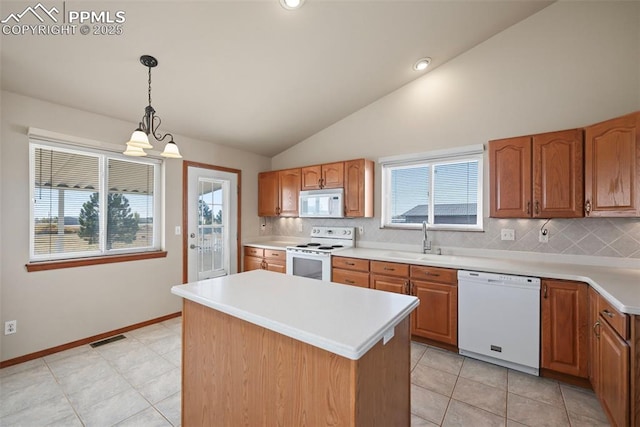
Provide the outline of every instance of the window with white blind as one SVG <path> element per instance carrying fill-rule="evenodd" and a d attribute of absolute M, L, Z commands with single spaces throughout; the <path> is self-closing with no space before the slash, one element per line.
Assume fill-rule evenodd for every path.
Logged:
<path fill-rule="evenodd" d="M 160 250 L 161 197 L 160 161 L 155 159 L 130 159 L 119 154 L 37 141 L 31 141 L 30 149 L 31 231 L 30 257 L 32 261 L 42 261 L 155 251 Z"/>
<path fill-rule="evenodd" d="M 483 149 L 481 145 L 459 149 L 405 156 L 392 157 L 380 159 L 382 170 L 382 227 L 406 228 L 411 229 L 420 228 L 425 221 L 429 229 L 466 230 L 482 230 L 482 177 Z"/>

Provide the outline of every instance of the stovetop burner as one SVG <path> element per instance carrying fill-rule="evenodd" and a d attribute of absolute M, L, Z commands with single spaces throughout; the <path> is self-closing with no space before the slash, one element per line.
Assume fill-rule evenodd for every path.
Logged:
<path fill-rule="evenodd" d="M 313 254 L 313 251 L 322 252 L 330 252 L 344 248 L 354 247 L 355 237 L 355 229 L 352 227 L 325 227 L 317 226 L 312 228 L 311 238 L 309 242 L 301 243 L 287 248 L 288 250 L 301 252 L 306 251 Z"/>

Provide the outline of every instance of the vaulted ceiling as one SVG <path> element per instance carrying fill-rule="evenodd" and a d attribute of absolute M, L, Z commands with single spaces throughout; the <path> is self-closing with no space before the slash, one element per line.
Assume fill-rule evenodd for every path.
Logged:
<path fill-rule="evenodd" d="M 289 11 L 282 8 L 277 0 L 146 1 L 50 1 L 45 6 L 59 9 L 58 18 L 68 20 L 70 11 L 107 11 L 114 20 L 116 11 L 123 11 L 122 34 L 104 35 L 89 34 L 82 35 L 78 24 L 74 35 L 2 35 L 1 84 L 3 89 L 137 124 L 147 104 L 147 69 L 138 62 L 141 55 L 149 54 L 158 58 L 159 64 L 152 72 L 152 103 L 163 121 L 162 129 L 168 131 L 269 156 L 273 156 L 424 74 L 411 68 L 418 58 L 429 56 L 432 62 L 426 73 L 549 5 L 551 1 L 531 0 L 466 0 L 448 1 L 352 0 L 307 0 L 299 10 Z M 0 7 L 2 20 L 39 4 L 35 1 L 3 1 Z M 38 24 L 37 18 L 26 13 L 19 24 Z"/>

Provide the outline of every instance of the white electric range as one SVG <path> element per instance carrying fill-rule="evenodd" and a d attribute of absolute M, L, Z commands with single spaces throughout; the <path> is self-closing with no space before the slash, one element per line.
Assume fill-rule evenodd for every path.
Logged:
<path fill-rule="evenodd" d="M 312 278 L 329 281 L 331 280 L 331 255 L 345 249 L 355 247 L 355 227 L 325 226 L 313 226 L 311 232 L 310 241 L 306 243 L 293 246 L 286 247 L 286 274 Z"/>

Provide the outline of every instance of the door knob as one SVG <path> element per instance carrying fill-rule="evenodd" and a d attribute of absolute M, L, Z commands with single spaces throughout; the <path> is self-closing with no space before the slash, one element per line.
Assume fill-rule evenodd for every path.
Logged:
<path fill-rule="evenodd" d="M 190 249 L 194 249 L 199 248 L 201 247 L 194 244 L 191 244 L 190 247 Z"/>

